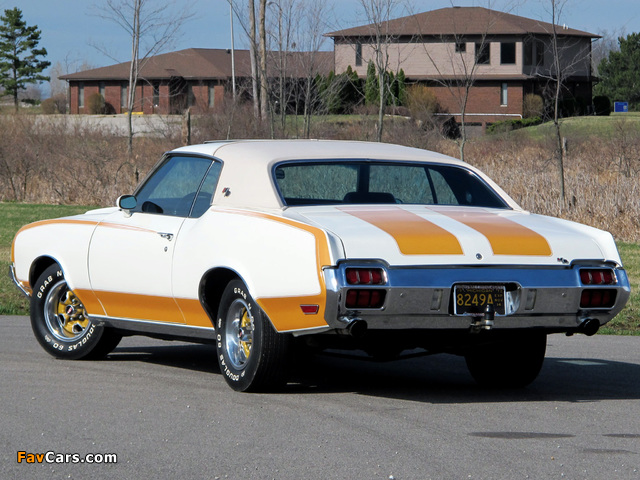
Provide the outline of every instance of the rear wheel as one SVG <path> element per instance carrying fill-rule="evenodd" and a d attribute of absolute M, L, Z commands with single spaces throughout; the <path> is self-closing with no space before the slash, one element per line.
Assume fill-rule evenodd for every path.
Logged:
<path fill-rule="evenodd" d="M 30 309 L 32 329 L 37 340 L 47 352 L 58 358 L 73 359 L 94 359 L 104 357 L 114 349 L 121 339 L 120 335 L 107 328 L 95 325 L 88 316 L 84 307 L 80 300 L 68 286 L 61 269 L 58 265 L 52 265 L 43 272 L 34 286 Z"/>
<path fill-rule="evenodd" d="M 503 338 L 492 343 L 488 343 L 475 347 L 465 355 L 466 364 L 471 374 L 477 383 L 482 386 L 497 388 L 519 388 L 527 386 L 537 378 L 543 363 L 546 350 L 546 334 L 538 332 L 529 332 Z"/>
<path fill-rule="evenodd" d="M 287 335 L 277 333 L 266 316 L 248 293 L 243 281 L 234 280 L 227 285 L 221 298 L 216 324 L 218 361 L 222 373 L 230 387 L 238 391 L 259 391 L 272 390 L 282 386 L 286 383 L 289 364 L 289 355 L 291 348 L 291 338 Z"/>

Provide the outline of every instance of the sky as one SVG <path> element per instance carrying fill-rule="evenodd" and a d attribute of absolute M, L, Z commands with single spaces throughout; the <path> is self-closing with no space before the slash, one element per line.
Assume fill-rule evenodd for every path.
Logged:
<path fill-rule="evenodd" d="M 96 68 L 130 60 L 131 52 L 130 39 L 122 28 L 96 15 L 95 5 L 104 4 L 102 0 L 0 0 L 0 11 L 17 7 L 22 10 L 24 19 L 29 26 L 36 25 L 42 32 L 40 46 L 47 49 L 47 59 L 54 65 L 59 61 L 66 73 L 74 73 L 82 63 Z M 640 32 L 640 3 L 636 0 L 566 0 L 559 23 L 577 29 L 597 34 L 605 32 L 616 35 Z M 189 48 L 221 48 L 226 49 L 231 47 L 229 4 L 227 0 L 177 0 L 178 5 L 191 3 L 194 14 L 168 52 Z M 550 21 L 549 0 L 409 0 L 412 14 L 452 6 L 482 6 L 544 21 Z M 340 19 L 329 22 L 328 32 L 369 23 L 361 12 L 360 0 L 322 0 L 332 5 L 332 18 Z M 234 30 L 235 48 L 245 48 L 244 34 L 236 20 Z M 322 49 L 330 50 L 333 46 L 331 40 L 327 39 Z M 172 0 L 148 0 L 163 5 Z M 277 8 L 277 0 L 273 0 L 271 8 Z M 399 10 L 401 16 L 407 12 Z"/>

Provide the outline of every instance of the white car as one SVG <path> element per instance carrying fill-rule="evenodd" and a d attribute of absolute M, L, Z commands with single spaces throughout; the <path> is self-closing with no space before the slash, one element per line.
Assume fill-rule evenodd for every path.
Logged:
<path fill-rule="evenodd" d="M 114 349 L 123 334 L 216 343 L 221 372 L 231 387 L 239 391 L 271 389 L 285 383 L 297 347 L 359 349 L 379 359 L 393 359 L 409 348 L 464 355 L 471 374 L 481 385 L 524 386 L 536 379 L 544 359 L 547 333 L 593 334 L 623 308 L 629 296 L 629 283 L 611 234 L 587 226 L 528 213 L 480 171 L 459 160 L 424 150 L 379 143 L 301 140 L 281 141 L 216 141 L 167 152 L 133 195 L 121 195 L 115 207 L 93 210 L 81 215 L 29 224 L 19 231 L 13 243 L 11 273 L 18 287 L 31 298 L 31 318 L 34 334 L 45 350 L 57 357 L 73 359 L 104 356 Z"/>

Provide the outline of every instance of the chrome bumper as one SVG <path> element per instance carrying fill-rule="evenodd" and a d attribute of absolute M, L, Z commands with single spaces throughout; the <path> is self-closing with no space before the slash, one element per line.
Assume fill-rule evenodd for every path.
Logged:
<path fill-rule="evenodd" d="M 512 329 L 537 327 L 555 331 L 574 331 L 588 319 L 596 319 L 602 326 L 620 312 L 628 300 L 630 292 L 629 281 L 625 270 L 611 265 L 596 264 L 553 267 L 502 266 L 484 267 L 412 267 L 393 268 L 380 263 L 365 262 L 361 263 L 345 263 L 333 268 L 327 268 L 324 272 L 327 290 L 327 305 L 325 319 L 332 329 L 345 329 L 355 320 L 364 320 L 370 329 L 468 329 L 478 320 L 477 316 L 459 316 L 453 314 L 453 289 L 456 284 L 488 284 L 509 285 L 507 293 L 509 306 L 504 316 L 496 315 L 492 320 L 492 329 Z M 356 288 L 382 288 L 387 292 L 383 308 L 354 310 L 345 308 L 346 291 L 353 287 L 347 285 L 345 271 L 347 267 L 363 267 L 379 266 L 385 269 L 388 282 L 382 286 L 365 286 Z M 616 290 L 616 300 L 611 308 L 580 309 L 581 291 L 592 287 L 582 285 L 578 268 L 586 267 L 609 267 L 613 269 L 617 280 L 616 284 L 602 287 Z"/>
<path fill-rule="evenodd" d="M 9 276 L 13 282 L 22 293 L 29 299 L 31 295 L 17 279 L 15 273 L 15 268 L 13 264 L 11 264 L 9 268 Z"/>

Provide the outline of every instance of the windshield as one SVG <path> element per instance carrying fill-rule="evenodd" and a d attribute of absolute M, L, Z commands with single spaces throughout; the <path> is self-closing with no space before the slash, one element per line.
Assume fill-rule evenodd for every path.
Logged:
<path fill-rule="evenodd" d="M 473 172 L 462 167 L 428 163 L 401 163 L 397 162 L 344 160 L 340 161 L 310 162 L 291 162 L 277 165 L 274 170 L 275 180 L 284 203 L 288 206 L 340 204 L 401 204 L 477 206 L 495 208 L 509 208 L 503 199 L 479 177 Z"/>

